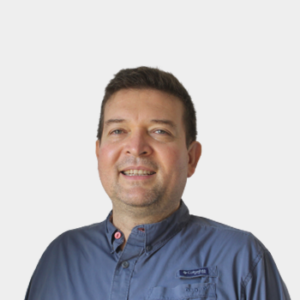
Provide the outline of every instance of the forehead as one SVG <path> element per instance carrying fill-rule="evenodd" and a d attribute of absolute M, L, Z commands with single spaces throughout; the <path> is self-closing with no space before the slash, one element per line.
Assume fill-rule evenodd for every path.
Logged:
<path fill-rule="evenodd" d="M 175 96 L 161 91 L 150 89 L 124 89 L 113 94 L 106 104 L 104 112 L 104 121 L 111 118 L 140 119 L 157 118 L 170 119 L 176 122 L 182 122 L 184 108 L 182 102 Z"/>

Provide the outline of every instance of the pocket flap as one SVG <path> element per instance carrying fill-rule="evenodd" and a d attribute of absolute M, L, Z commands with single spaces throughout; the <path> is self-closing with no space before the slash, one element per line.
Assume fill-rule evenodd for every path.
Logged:
<path fill-rule="evenodd" d="M 174 300 L 195 299 L 199 299 L 205 297 L 210 297 L 214 298 L 216 296 L 215 285 L 214 283 L 195 283 L 193 284 L 184 284 L 178 285 L 174 288 L 166 287 L 154 287 L 151 291 L 150 296 L 146 299 L 153 300 Z"/>

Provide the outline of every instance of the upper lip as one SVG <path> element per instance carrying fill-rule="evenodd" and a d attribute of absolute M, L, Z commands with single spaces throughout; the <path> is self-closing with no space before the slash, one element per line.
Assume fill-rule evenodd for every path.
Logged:
<path fill-rule="evenodd" d="M 142 166 L 131 166 L 127 167 L 121 170 L 121 172 L 132 170 L 143 170 L 156 173 L 155 171 L 149 168 Z"/>

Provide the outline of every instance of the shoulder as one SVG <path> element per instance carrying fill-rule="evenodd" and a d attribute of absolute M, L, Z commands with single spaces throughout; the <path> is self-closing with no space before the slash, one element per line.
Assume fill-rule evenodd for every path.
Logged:
<path fill-rule="evenodd" d="M 58 299 L 58 286 L 68 286 L 71 280 L 75 280 L 76 275 L 81 265 L 91 267 L 90 256 L 97 252 L 101 248 L 106 249 L 108 244 L 105 232 L 106 229 L 105 222 L 101 222 L 96 224 L 66 231 L 53 240 L 47 248 L 40 259 L 31 279 L 30 291 L 31 299 Z"/>
<path fill-rule="evenodd" d="M 63 233 L 53 240 L 46 249 L 40 259 L 34 274 L 34 279 L 36 280 L 52 273 L 56 273 L 56 271 L 70 268 L 73 264 L 73 262 L 84 257 L 88 257 L 90 252 L 102 247 L 106 249 L 108 244 L 105 233 L 105 221 L 100 223 L 94 224 L 75 229 L 69 230 Z"/>
<path fill-rule="evenodd" d="M 236 228 L 219 222 L 206 218 L 198 216 L 192 215 L 190 215 L 190 222 L 196 226 L 198 226 L 202 228 L 207 228 L 216 230 L 225 231 L 239 232 L 245 234 L 249 234 L 249 232 L 242 230 Z"/>
<path fill-rule="evenodd" d="M 258 239 L 250 232 L 232 227 L 222 223 L 202 217 L 191 215 L 190 220 L 186 229 L 192 231 L 197 238 L 202 241 L 204 239 L 206 244 L 210 247 L 223 249 L 229 253 L 235 253 L 237 257 L 241 257 L 245 258 L 245 256 L 249 257 L 253 260 L 262 256 L 265 251 L 268 251 L 259 239 Z"/>
<path fill-rule="evenodd" d="M 185 229 L 194 236 L 197 248 L 206 256 L 210 257 L 219 267 L 228 271 L 228 276 L 234 272 L 243 282 L 248 280 L 249 277 L 253 272 L 256 267 L 269 252 L 259 239 L 250 232 L 238 229 L 203 217 L 191 216 L 190 221 Z"/>
<path fill-rule="evenodd" d="M 61 240 L 68 239 L 87 239 L 91 237 L 105 235 L 106 225 L 104 220 L 103 222 L 97 223 L 82 227 L 69 230 L 62 233 L 57 239 L 63 239 Z"/>
<path fill-rule="evenodd" d="M 83 253 L 90 249 L 94 247 L 99 247 L 107 245 L 107 241 L 105 233 L 105 222 L 102 222 L 66 231 L 61 234 L 50 243 L 43 254 L 41 260 L 46 261 L 57 260 L 58 258 L 62 259 L 63 258 L 68 260 L 73 258 L 80 253 Z"/>

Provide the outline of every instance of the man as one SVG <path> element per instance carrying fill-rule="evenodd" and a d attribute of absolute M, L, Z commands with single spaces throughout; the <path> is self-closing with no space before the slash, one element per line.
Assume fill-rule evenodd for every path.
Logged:
<path fill-rule="evenodd" d="M 243 299 L 258 299 L 281 300 L 290 298 L 270 253 L 252 234 L 206 219 L 190 215 L 186 206 L 181 199 L 187 180 L 194 173 L 201 154 L 201 145 L 196 140 L 196 116 L 193 104 L 187 91 L 173 75 L 156 69 L 141 67 L 142 68 L 121 70 L 107 86 L 102 104 L 96 146 L 99 174 L 102 185 L 112 201 L 113 209 L 104 222 L 66 232 L 53 241 L 43 255 L 33 275 L 26 296 L 26 300 L 116 300 L 127 299 L 134 300 L 147 299 L 151 300 L 208 299 L 222 299 L 226 300 Z"/>

